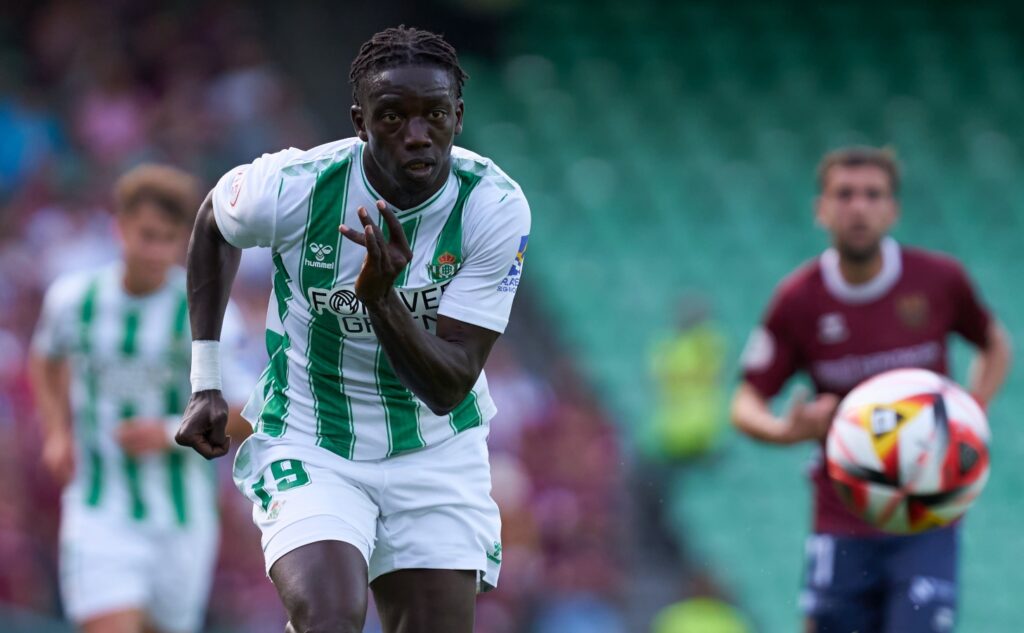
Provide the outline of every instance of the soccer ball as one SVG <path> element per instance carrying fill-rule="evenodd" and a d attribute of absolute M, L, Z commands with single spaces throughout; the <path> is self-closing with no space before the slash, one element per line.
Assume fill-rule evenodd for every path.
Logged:
<path fill-rule="evenodd" d="M 827 438 L 826 448 L 827 470 L 842 500 L 857 515 L 878 528 L 894 533 L 914 533 L 949 524 L 964 514 L 983 489 L 989 475 L 989 428 L 985 413 L 972 397 L 951 380 L 930 371 L 918 369 L 902 369 L 882 373 L 864 382 L 848 394 L 840 404 Z"/>

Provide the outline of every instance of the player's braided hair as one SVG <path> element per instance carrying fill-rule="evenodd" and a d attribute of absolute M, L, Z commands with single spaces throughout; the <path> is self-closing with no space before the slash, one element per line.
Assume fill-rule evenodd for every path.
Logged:
<path fill-rule="evenodd" d="M 353 98 L 358 104 L 358 95 L 362 82 L 368 74 L 379 71 L 406 65 L 429 65 L 439 67 L 451 73 L 455 83 L 457 98 L 461 98 L 463 84 L 468 77 L 459 64 L 456 50 L 442 36 L 429 31 L 408 27 L 402 25 L 396 28 L 389 28 L 375 34 L 361 46 L 358 54 L 351 65 L 349 78 L 353 88 Z"/>

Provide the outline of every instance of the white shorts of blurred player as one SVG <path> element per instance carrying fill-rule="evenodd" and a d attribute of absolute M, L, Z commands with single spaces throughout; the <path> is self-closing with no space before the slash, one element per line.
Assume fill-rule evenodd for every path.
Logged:
<path fill-rule="evenodd" d="M 313 444 L 295 442 L 289 435 L 277 438 L 255 433 L 242 444 L 236 457 L 234 472 L 235 485 L 254 503 L 254 521 L 261 531 L 267 574 L 275 562 L 290 551 L 318 541 L 343 541 L 358 548 L 367 562 L 370 581 L 393 571 L 411 568 L 476 570 L 479 592 L 496 587 L 501 560 L 499 509 L 490 495 L 491 484 L 486 427 L 477 427 L 463 432 L 439 444 L 381 460 L 352 462 Z"/>
<path fill-rule="evenodd" d="M 192 633 L 200 630 L 205 614 L 217 553 L 219 536 L 216 524 L 193 526 L 186 529 L 159 528 L 127 518 L 115 517 L 80 506 L 71 509 L 65 504 L 60 535 L 60 586 L 66 614 L 73 622 L 80 623 L 114 612 L 138 609 L 145 613 L 150 623 L 165 633 Z"/>

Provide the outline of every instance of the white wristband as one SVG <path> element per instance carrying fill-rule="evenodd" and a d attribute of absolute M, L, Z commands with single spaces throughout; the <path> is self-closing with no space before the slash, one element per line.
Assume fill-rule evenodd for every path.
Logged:
<path fill-rule="evenodd" d="M 208 390 L 220 390 L 222 386 L 221 379 L 220 352 L 219 341 L 209 340 L 198 340 L 192 342 L 191 376 L 192 393 Z"/>

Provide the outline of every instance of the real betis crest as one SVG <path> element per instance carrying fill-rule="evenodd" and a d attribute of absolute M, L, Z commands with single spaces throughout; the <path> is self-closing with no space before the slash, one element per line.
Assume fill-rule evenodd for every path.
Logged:
<path fill-rule="evenodd" d="M 456 273 L 460 267 L 461 263 L 456 256 L 449 252 L 444 252 L 438 256 L 436 262 L 427 265 L 428 273 L 435 282 L 443 281 L 452 278 Z"/>

